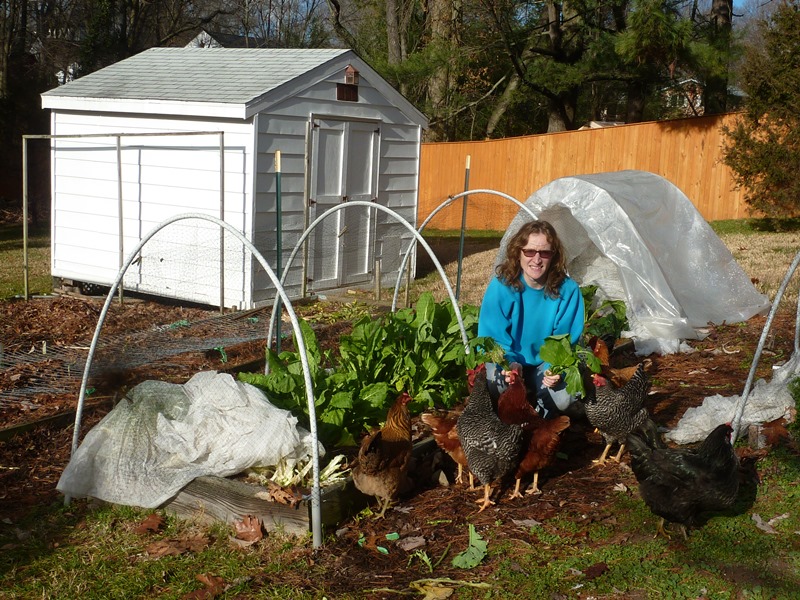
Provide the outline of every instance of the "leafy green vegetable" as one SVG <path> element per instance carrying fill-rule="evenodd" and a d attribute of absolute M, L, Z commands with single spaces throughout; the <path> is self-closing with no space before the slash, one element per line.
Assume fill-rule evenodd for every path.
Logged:
<path fill-rule="evenodd" d="M 627 319 L 627 309 L 624 301 L 607 299 L 599 303 L 596 301 L 597 285 L 589 285 L 581 287 L 585 310 L 584 339 L 594 336 L 601 338 L 609 338 L 618 339 L 629 326 Z"/>
<path fill-rule="evenodd" d="M 469 354 L 465 348 L 452 303 L 445 301 L 437 304 L 429 292 L 421 295 L 414 309 L 407 308 L 375 318 L 366 315 L 355 321 L 351 333 L 340 338 L 338 356 L 320 350 L 314 331 L 304 320 L 300 321 L 314 394 L 319 439 L 326 445 L 353 445 L 361 432 L 379 424 L 399 392 L 406 391 L 413 397 L 412 411 L 438 407 L 448 408 L 459 402 L 467 393 L 466 370 L 497 355 L 499 346 L 491 339 L 477 337 L 478 308 L 470 305 L 462 306 L 461 313 L 468 340 Z M 297 416 L 303 426 L 308 427 L 309 418 L 301 360 L 297 352 L 284 351 L 279 355 L 267 349 L 268 374 L 239 373 L 239 379 L 264 389 L 273 403 Z"/>
<path fill-rule="evenodd" d="M 469 545 L 467 549 L 454 557 L 452 561 L 453 566 L 459 568 L 468 569 L 473 568 L 479 564 L 487 554 L 487 544 L 476 531 L 473 524 L 469 524 Z"/>
<path fill-rule="evenodd" d="M 551 365 L 549 371 L 554 374 L 564 373 L 567 392 L 574 396 L 578 394 L 585 396 L 585 391 L 581 370 L 583 366 L 596 373 L 601 371 L 600 361 L 591 351 L 579 345 L 573 347 L 570 342 L 570 334 L 563 334 L 546 338 L 540 350 L 540 355 L 542 359 Z"/>

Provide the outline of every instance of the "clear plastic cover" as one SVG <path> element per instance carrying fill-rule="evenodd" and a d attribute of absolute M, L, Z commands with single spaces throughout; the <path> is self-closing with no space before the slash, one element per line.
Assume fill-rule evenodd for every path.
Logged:
<path fill-rule="evenodd" d="M 633 339 L 639 354 L 678 352 L 686 347 L 680 340 L 703 338 L 700 328 L 713 324 L 741 322 L 770 309 L 769 299 L 758 291 L 727 248 L 685 195 L 666 179 L 650 172 L 627 170 L 615 172 L 566 177 L 555 180 L 536 191 L 525 203 L 537 217 L 553 224 L 566 248 L 569 272 L 581 286 L 598 285 L 598 299 L 625 299 L 631 330 L 625 334 Z M 531 215 L 521 209 L 503 236 L 498 259 L 503 255 L 507 241 Z"/>

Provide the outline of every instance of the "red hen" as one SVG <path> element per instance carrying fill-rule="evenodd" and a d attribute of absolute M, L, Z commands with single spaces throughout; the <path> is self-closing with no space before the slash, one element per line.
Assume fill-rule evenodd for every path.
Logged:
<path fill-rule="evenodd" d="M 539 494 L 538 481 L 539 472 L 551 463 L 560 443 L 561 435 L 570 425 L 569 417 L 563 415 L 552 419 L 543 419 L 528 401 L 520 365 L 515 363 L 511 365 L 509 387 L 498 397 L 498 415 L 503 422 L 517 424 L 523 427 L 523 454 L 515 475 L 516 481 L 515 488 L 511 495 L 511 499 L 521 497 L 520 488 L 521 480 L 533 472 L 533 483 L 525 494 Z"/>

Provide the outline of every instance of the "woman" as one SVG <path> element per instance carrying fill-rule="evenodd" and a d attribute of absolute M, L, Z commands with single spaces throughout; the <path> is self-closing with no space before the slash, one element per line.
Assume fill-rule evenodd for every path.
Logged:
<path fill-rule="evenodd" d="M 483 298 L 479 314 L 478 335 L 493 338 L 504 350 L 507 363 L 521 363 L 530 400 L 536 404 L 536 410 L 545 418 L 552 418 L 564 413 L 575 413 L 569 407 L 575 400 L 565 389 L 566 385 L 561 376 L 548 374 L 549 363 L 543 361 L 539 354 L 543 341 L 550 335 L 569 334 L 573 346 L 581 339 L 584 326 L 584 304 L 579 285 L 567 275 L 564 249 L 553 226 L 549 222 L 540 220 L 525 223 L 508 242 L 504 259 L 496 268 L 496 275 L 489 284 Z M 505 373 L 493 362 L 486 365 L 490 389 L 496 396 L 506 387 Z"/>

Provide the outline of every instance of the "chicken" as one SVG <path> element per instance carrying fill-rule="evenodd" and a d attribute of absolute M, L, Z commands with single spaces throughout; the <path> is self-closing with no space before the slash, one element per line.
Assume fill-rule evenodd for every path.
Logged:
<path fill-rule="evenodd" d="M 640 495 L 651 511 L 661 518 L 656 535 L 661 534 L 669 538 L 664 528 L 665 521 L 679 523 L 686 539 L 686 528 L 700 525 L 702 513 L 725 510 L 735 504 L 739 489 L 739 461 L 732 445 L 732 427 L 727 423 L 716 427 L 696 449 L 668 448 L 652 428 L 639 429 L 628 436 L 631 460 L 631 467 L 638 482 Z"/>
<path fill-rule="evenodd" d="M 527 399 L 527 392 L 521 370 L 521 365 L 513 363 L 509 372 L 509 387 L 498 397 L 498 415 L 503 422 L 517 424 L 523 428 L 523 448 L 521 458 L 515 474 L 516 484 L 510 498 L 521 498 L 520 488 L 522 479 L 533 472 L 533 483 L 525 494 L 539 494 L 538 481 L 539 471 L 550 464 L 560 443 L 561 434 L 570 426 L 570 418 L 563 415 L 547 420 L 541 417 Z"/>
<path fill-rule="evenodd" d="M 492 484 L 513 472 L 518 467 L 523 439 L 523 430 L 519 425 L 503 423 L 496 414 L 488 388 L 485 369 L 479 369 L 475 376 L 473 387 L 464 410 L 457 420 L 457 433 L 466 457 L 468 468 L 484 487 L 484 499 L 477 502 L 481 505 L 480 512 L 493 503 L 490 498 Z"/>
<path fill-rule="evenodd" d="M 641 362 L 632 378 L 620 388 L 613 388 L 605 377 L 599 374 L 591 374 L 594 391 L 589 393 L 584 400 L 587 418 L 590 424 L 598 429 L 603 436 L 606 445 L 599 459 L 592 461 L 600 465 L 605 463 L 609 451 L 613 443 L 621 444 L 613 460 L 619 462 L 625 448 L 625 444 L 628 434 L 642 425 L 649 419 L 648 410 L 643 406 L 649 386 L 649 378 L 645 371 L 645 363 Z"/>
<path fill-rule="evenodd" d="M 420 417 L 421 421 L 430 427 L 436 444 L 449 456 L 453 459 L 457 466 L 456 483 L 463 483 L 463 471 L 467 466 L 467 460 L 457 433 L 457 420 L 462 411 L 440 411 L 432 413 L 422 413 Z M 473 476 L 469 472 L 470 489 L 474 488 Z"/>
<path fill-rule="evenodd" d="M 371 433 L 362 440 L 352 472 L 353 481 L 357 489 L 367 495 L 375 496 L 379 501 L 380 510 L 375 518 L 383 518 L 386 510 L 404 486 L 408 484 L 407 472 L 412 451 L 411 432 L 411 419 L 408 407 L 411 398 L 409 394 L 402 392 L 389 410 L 385 423 L 382 428 Z"/>
<path fill-rule="evenodd" d="M 612 383 L 616 387 L 621 387 L 631 379 L 638 369 L 638 365 L 623 367 L 612 367 L 610 364 L 610 354 L 607 344 L 600 338 L 596 336 L 592 336 L 587 345 L 595 356 L 599 359 L 601 367 L 600 374 Z"/>

